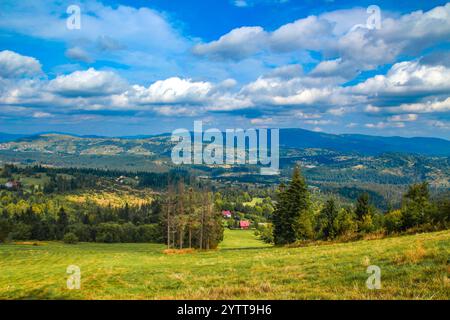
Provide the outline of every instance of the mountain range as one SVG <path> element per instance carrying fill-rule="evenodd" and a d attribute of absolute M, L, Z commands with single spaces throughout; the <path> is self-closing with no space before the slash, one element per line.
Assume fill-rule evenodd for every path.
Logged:
<path fill-rule="evenodd" d="M 346 134 L 341 135 L 313 132 L 301 129 L 281 129 L 280 134 L 280 165 L 281 175 L 274 177 L 261 176 L 259 168 L 254 166 L 203 165 L 183 166 L 182 169 L 191 170 L 199 176 L 217 181 L 219 185 L 240 183 L 253 185 L 258 184 L 275 184 L 288 179 L 294 166 L 300 165 L 310 186 L 318 188 L 321 192 L 337 194 L 350 200 L 362 192 L 367 192 L 379 203 L 399 203 L 403 192 L 408 185 L 426 180 L 434 190 L 450 190 L 450 141 L 433 138 L 416 138 L 386 137 Z M 59 167 L 78 167 L 114 170 L 158 172 L 164 172 L 181 167 L 172 164 L 171 153 L 174 145 L 169 134 L 148 136 L 112 137 L 90 136 L 81 136 L 59 133 L 46 133 L 30 136 L 20 135 L 0 134 L 0 163 L 13 163 L 29 165 L 37 164 Z"/>
<path fill-rule="evenodd" d="M 438 138 L 416 137 L 411 138 L 374 136 L 355 134 L 343 134 L 339 135 L 326 133 L 315 132 L 302 129 L 280 129 L 280 143 L 281 147 L 299 149 L 314 148 L 331 150 L 341 152 L 354 152 L 363 155 L 376 155 L 393 152 L 398 153 L 413 154 L 429 156 L 450 156 L 450 141 Z M 143 147 L 142 151 L 153 152 L 152 148 L 146 148 L 144 144 L 154 145 L 154 141 L 162 141 L 169 142 L 170 134 L 132 136 L 122 137 L 83 136 L 61 133 L 47 133 L 32 135 L 31 136 L 16 134 L 0 133 L 0 142 L 4 143 L 13 142 L 6 149 L 23 149 L 25 143 L 30 151 L 42 151 L 45 146 L 44 141 L 51 142 L 52 147 L 58 150 L 75 151 L 74 144 L 86 144 L 90 146 L 98 144 L 107 146 L 109 141 L 114 146 L 119 145 L 119 149 L 115 148 L 109 152 L 128 152 L 135 147 Z M 68 150 L 63 145 L 72 145 Z M 5 149 L 5 145 L 1 148 Z"/>

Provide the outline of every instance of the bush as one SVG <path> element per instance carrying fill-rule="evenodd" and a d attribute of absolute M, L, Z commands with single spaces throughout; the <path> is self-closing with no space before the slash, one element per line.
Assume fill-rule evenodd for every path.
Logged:
<path fill-rule="evenodd" d="M 64 235 L 63 242 L 67 244 L 74 244 L 78 243 L 79 240 L 77 236 L 73 233 L 69 232 Z"/>
<path fill-rule="evenodd" d="M 96 240 L 97 242 L 108 243 L 120 243 L 123 237 L 122 236 L 122 226 L 118 224 L 114 223 L 100 223 L 96 228 Z"/>
<path fill-rule="evenodd" d="M 8 238 L 9 235 L 11 231 L 12 230 L 11 225 L 7 220 L 1 219 L 0 220 L 0 243 L 3 242 L 5 242 Z"/>
<path fill-rule="evenodd" d="M 143 225 L 138 227 L 138 231 L 139 237 L 138 241 L 141 242 L 146 242 L 157 243 L 162 242 L 163 236 L 162 237 L 161 227 L 157 224 L 150 224 L 146 225 Z"/>
<path fill-rule="evenodd" d="M 357 224 L 355 220 L 355 218 L 352 212 L 348 209 L 341 209 L 339 213 L 334 222 L 334 227 L 338 235 L 338 236 L 347 238 L 352 236 L 357 230 Z"/>
<path fill-rule="evenodd" d="M 259 223 L 261 224 L 258 224 L 257 229 L 255 232 L 255 235 L 261 240 L 266 243 L 273 244 L 274 242 L 273 230 L 273 226 L 271 223 L 267 223 L 263 224 Z"/>
<path fill-rule="evenodd" d="M 128 223 L 121 225 L 122 230 L 121 235 L 121 241 L 119 242 L 126 243 L 132 243 L 139 242 L 139 240 L 138 227 L 131 223 Z"/>
<path fill-rule="evenodd" d="M 23 223 L 18 223 L 14 225 L 11 235 L 11 238 L 15 240 L 30 240 L 31 236 L 31 226 L 28 225 Z"/>
<path fill-rule="evenodd" d="M 385 226 L 388 233 L 391 233 L 400 232 L 402 228 L 402 223 L 403 219 L 401 210 L 396 210 L 391 212 L 390 212 L 385 215 Z"/>
<path fill-rule="evenodd" d="M 79 223 L 71 225 L 70 225 L 67 232 L 75 234 L 81 242 L 92 242 L 94 238 L 92 234 L 92 229 L 90 226 Z"/>
<path fill-rule="evenodd" d="M 373 232 L 375 229 L 375 225 L 374 227 L 372 216 L 368 214 L 363 216 L 361 221 L 359 225 L 360 232 L 364 234 Z"/>

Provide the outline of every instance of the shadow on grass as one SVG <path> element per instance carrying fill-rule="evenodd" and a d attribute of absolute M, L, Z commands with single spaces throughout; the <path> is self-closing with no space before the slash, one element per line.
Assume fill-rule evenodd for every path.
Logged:
<path fill-rule="evenodd" d="M 24 292 L 26 293 L 22 292 L 13 300 L 72 300 L 75 298 L 69 294 L 59 294 L 53 291 L 49 291 L 49 290 L 44 288 L 42 289 L 35 289 L 30 291 Z"/>
<path fill-rule="evenodd" d="M 220 248 L 219 251 L 240 251 L 251 250 L 255 250 L 272 249 L 276 247 L 272 246 L 269 246 L 267 247 L 245 247 L 227 248 Z"/>

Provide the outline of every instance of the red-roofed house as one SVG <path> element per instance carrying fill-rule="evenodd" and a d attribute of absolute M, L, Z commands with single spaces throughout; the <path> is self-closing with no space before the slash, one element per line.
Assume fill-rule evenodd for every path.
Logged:
<path fill-rule="evenodd" d="M 246 221 L 242 220 L 241 222 L 240 220 L 240 228 L 244 230 L 246 230 L 250 228 L 250 221 Z"/>
<path fill-rule="evenodd" d="M 229 219 L 233 216 L 232 215 L 231 211 L 227 210 L 223 210 L 225 211 L 222 211 L 223 217 Z"/>

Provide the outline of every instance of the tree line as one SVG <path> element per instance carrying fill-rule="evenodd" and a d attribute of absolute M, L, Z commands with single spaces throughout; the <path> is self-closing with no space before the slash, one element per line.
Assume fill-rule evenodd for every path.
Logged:
<path fill-rule="evenodd" d="M 329 198 L 318 212 L 314 211 L 306 182 L 297 166 L 294 171 L 290 185 L 280 184 L 275 209 L 272 219 L 272 225 L 259 231 L 262 239 L 280 245 L 292 244 L 298 241 L 325 240 L 332 240 L 340 238 L 349 239 L 355 238 L 365 234 L 377 232 L 388 234 L 404 232 L 429 231 L 450 228 L 450 197 L 444 196 L 440 199 L 432 200 L 430 196 L 429 187 L 426 182 L 411 185 L 405 194 L 400 208 L 383 213 L 378 211 L 371 203 L 369 194 L 365 193 L 361 194 L 353 207 L 341 207 L 334 197 Z"/>
<path fill-rule="evenodd" d="M 106 243 L 125 242 L 163 242 L 163 235 L 160 216 L 161 212 L 161 202 L 157 199 L 148 204 L 137 206 L 126 205 L 120 208 L 95 206 L 91 203 L 82 205 L 75 205 L 52 199 L 44 199 L 37 197 L 29 197 L 27 201 L 8 194 L 1 197 L 2 201 L 0 215 L 0 242 L 11 240 L 35 240 L 44 241 L 63 240 L 69 242 L 102 242 Z M 7 201 L 6 205 L 2 202 Z"/>
<path fill-rule="evenodd" d="M 189 183 L 189 175 L 187 171 L 182 169 L 173 169 L 168 172 L 159 173 L 153 172 L 146 172 L 138 171 L 134 172 L 117 170 L 109 170 L 89 168 L 50 168 L 39 165 L 23 167 L 17 166 L 13 164 L 5 164 L 0 174 L 0 177 L 12 179 L 14 174 L 25 176 L 33 176 L 37 174 L 45 174 L 49 177 L 49 181 L 42 187 L 45 194 L 58 193 L 62 193 L 79 189 L 92 188 L 98 185 L 102 178 L 115 179 L 122 176 L 135 178 L 137 182 L 137 187 L 142 188 L 150 188 L 160 190 L 165 189 L 171 183 L 183 180 Z"/>
<path fill-rule="evenodd" d="M 190 186 L 181 181 L 177 181 L 168 185 L 166 192 L 160 195 L 154 195 L 155 199 L 147 204 L 131 206 L 126 203 L 123 207 L 99 206 L 91 202 L 76 204 L 66 201 L 63 196 L 46 196 L 42 194 L 23 194 L 15 192 L 4 191 L 0 192 L 0 242 L 12 240 L 23 241 L 27 240 L 50 241 L 56 240 L 71 243 L 81 242 L 124 243 L 136 243 L 143 242 L 166 243 L 169 248 L 184 249 L 182 248 L 215 249 L 223 239 L 223 226 L 221 213 L 216 204 L 214 195 L 208 188 L 195 185 Z"/>

